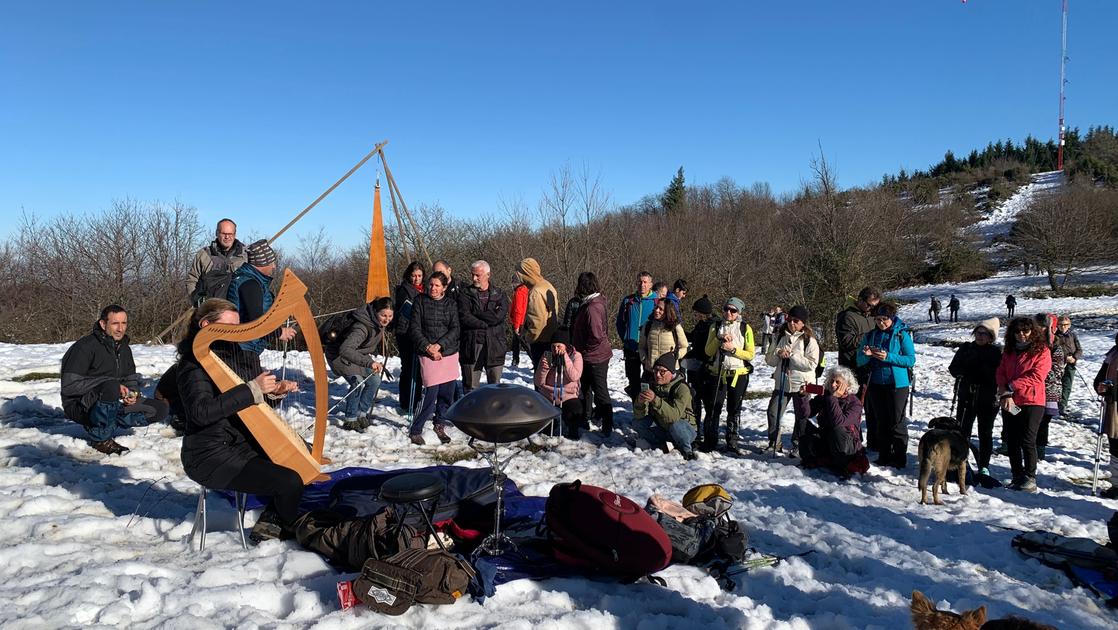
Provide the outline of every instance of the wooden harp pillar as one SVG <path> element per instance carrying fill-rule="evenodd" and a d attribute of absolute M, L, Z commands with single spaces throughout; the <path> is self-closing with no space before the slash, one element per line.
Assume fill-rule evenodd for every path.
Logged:
<path fill-rule="evenodd" d="M 328 380 L 324 354 L 313 316 L 305 297 L 308 287 L 290 270 L 285 270 L 281 286 L 271 307 L 262 317 L 250 322 L 236 325 L 220 324 L 209 325 L 199 331 L 192 345 L 195 356 L 221 392 L 225 392 L 245 382 L 209 348 L 215 341 L 246 342 L 264 337 L 281 327 L 290 316 L 297 322 L 303 333 L 312 364 L 315 395 L 315 417 L 313 442 L 309 454 L 302 438 L 266 403 L 259 403 L 237 412 L 243 423 L 274 463 L 290 468 L 299 474 L 305 484 L 327 477 L 321 473 L 321 465 L 326 462 L 323 453 L 327 422 L 328 396 Z"/>

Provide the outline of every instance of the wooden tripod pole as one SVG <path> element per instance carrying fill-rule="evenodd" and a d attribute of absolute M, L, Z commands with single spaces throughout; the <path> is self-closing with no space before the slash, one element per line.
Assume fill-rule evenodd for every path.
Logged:
<path fill-rule="evenodd" d="M 423 241 L 422 236 L 410 214 L 389 167 L 387 164 L 383 150 L 379 150 L 380 159 L 385 170 L 386 179 L 391 190 L 394 190 L 398 197 L 405 216 L 412 230 L 417 243 L 427 262 L 427 268 L 430 269 L 433 265 L 431 258 Z"/>
<path fill-rule="evenodd" d="M 387 145 L 388 141 L 381 141 L 372 150 L 339 179 L 298 214 L 273 236 L 268 241 L 269 245 L 274 242 L 312 209 L 324 199 L 370 159 L 379 153 L 383 162 L 383 147 Z M 190 307 L 167 327 L 152 339 L 150 343 L 162 343 L 162 338 L 179 325 L 193 312 L 193 307 Z"/>

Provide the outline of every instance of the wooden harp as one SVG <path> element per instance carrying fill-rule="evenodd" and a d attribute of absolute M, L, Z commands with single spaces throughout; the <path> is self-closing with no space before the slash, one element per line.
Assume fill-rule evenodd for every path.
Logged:
<path fill-rule="evenodd" d="M 302 331 L 311 358 L 315 393 L 315 411 L 314 438 L 309 454 L 302 438 L 267 403 L 259 403 L 237 412 L 240 418 L 272 462 L 290 468 L 299 474 L 305 484 L 328 478 L 320 469 L 325 460 L 323 452 L 327 421 L 326 416 L 328 405 L 328 382 L 324 355 L 313 316 L 305 299 L 307 287 L 291 270 L 285 270 L 281 286 L 271 307 L 262 317 L 244 324 L 213 324 L 200 329 L 193 343 L 193 352 L 201 365 L 223 393 L 245 382 L 209 348 L 215 341 L 246 342 L 265 337 L 284 324 L 288 317 L 294 318 Z"/>

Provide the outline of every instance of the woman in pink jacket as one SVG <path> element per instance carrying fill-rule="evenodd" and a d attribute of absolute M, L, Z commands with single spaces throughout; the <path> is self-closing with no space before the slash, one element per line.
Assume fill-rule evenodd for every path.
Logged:
<path fill-rule="evenodd" d="M 996 373 L 996 379 L 1004 428 L 1003 434 L 1008 450 L 1013 478 L 1010 488 L 1030 492 L 1037 491 L 1036 478 L 1037 455 L 1036 446 L 1037 433 L 1045 411 L 1045 380 L 1051 367 L 1051 356 L 1043 332 L 1032 319 L 1022 317 L 1011 320 L 1006 332 L 1004 352 Z"/>
<path fill-rule="evenodd" d="M 579 439 L 579 428 L 583 421 L 583 406 L 580 397 L 580 380 L 583 369 L 583 357 L 570 343 L 568 332 L 561 328 L 552 335 L 551 349 L 543 354 L 535 372 L 534 381 L 537 390 L 556 406 L 561 406 L 561 423 L 564 437 L 575 440 Z M 558 423 L 552 423 L 551 435 L 559 435 Z"/>

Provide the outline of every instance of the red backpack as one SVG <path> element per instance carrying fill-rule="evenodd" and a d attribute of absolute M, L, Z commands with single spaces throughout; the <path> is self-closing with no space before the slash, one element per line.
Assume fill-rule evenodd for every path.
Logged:
<path fill-rule="evenodd" d="M 636 579 L 658 571 L 669 565 L 672 555 L 671 542 L 664 530 L 653 518 L 632 500 L 603 488 L 582 484 L 579 479 L 572 483 L 557 484 L 550 491 L 545 510 L 545 521 L 551 536 L 553 553 L 560 563 L 576 566 L 593 567 L 620 577 Z"/>

